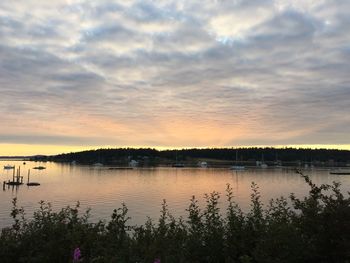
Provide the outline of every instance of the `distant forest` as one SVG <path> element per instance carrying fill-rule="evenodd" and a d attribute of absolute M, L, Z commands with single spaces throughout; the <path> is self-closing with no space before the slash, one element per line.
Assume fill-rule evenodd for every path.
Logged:
<path fill-rule="evenodd" d="M 201 149 L 195 148 L 191 149 L 171 150 L 159 150 L 148 148 L 141 148 L 137 149 L 133 148 L 100 149 L 78 152 L 61 154 L 53 156 L 38 157 L 37 160 L 43 160 L 61 162 L 73 162 L 84 164 L 102 163 L 103 164 L 126 164 L 132 160 L 137 160 L 140 164 L 149 165 L 170 164 L 176 162 L 180 162 L 188 164 L 194 164 L 200 161 L 204 161 L 215 164 L 235 163 L 255 164 L 256 161 L 263 161 L 269 164 L 284 164 L 299 165 L 304 164 L 327 165 L 350 165 L 350 150 L 320 149 L 296 148 L 253 148 L 211 148 Z"/>

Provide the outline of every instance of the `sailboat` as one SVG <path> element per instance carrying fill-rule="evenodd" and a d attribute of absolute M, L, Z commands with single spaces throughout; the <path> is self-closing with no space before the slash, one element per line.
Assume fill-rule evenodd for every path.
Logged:
<path fill-rule="evenodd" d="M 199 163 L 198 161 L 198 167 L 203 168 L 208 168 L 208 163 L 204 161 L 200 161 Z"/>
<path fill-rule="evenodd" d="M 97 155 L 98 153 L 98 162 L 94 163 L 93 166 L 97 168 L 100 167 L 104 166 L 104 165 L 101 161 L 100 151 L 98 151 Z"/>
<path fill-rule="evenodd" d="M 262 160 L 260 164 L 260 168 L 264 168 L 262 169 L 268 168 L 268 166 L 264 161 L 264 154 L 262 154 Z"/>
<path fill-rule="evenodd" d="M 176 163 L 171 165 L 173 166 L 172 167 L 178 168 L 182 168 L 186 166 L 182 163 L 179 163 L 178 160 L 177 151 L 176 153 Z"/>
<path fill-rule="evenodd" d="M 238 150 L 236 150 L 236 158 L 235 165 L 231 166 L 230 169 L 231 170 L 245 170 L 245 166 L 242 166 L 238 165 Z"/>
<path fill-rule="evenodd" d="M 282 163 L 282 161 L 278 159 L 278 153 L 275 154 L 274 168 L 277 168 L 275 169 L 279 168 L 283 168 Z"/>

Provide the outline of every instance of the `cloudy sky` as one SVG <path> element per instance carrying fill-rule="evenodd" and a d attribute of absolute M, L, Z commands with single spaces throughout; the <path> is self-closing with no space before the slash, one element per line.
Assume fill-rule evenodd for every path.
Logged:
<path fill-rule="evenodd" d="M 350 1 L 336 0 L 150 0 L 90 0 L 15 0 L 0 2 L 0 155 L 13 154 L 52 153 L 104 146 L 145 146 L 165 148 L 183 147 L 274 145 L 307 145 L 346 148 L 350 147 Z"/>

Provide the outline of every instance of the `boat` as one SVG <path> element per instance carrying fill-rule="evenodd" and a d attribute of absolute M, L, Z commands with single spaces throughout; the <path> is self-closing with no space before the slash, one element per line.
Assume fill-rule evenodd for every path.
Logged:
<path fill-rule="evenodd" d="M 207 162 L 203 161 L 202 162 L 198 162 L 198 167 L 203 168 L 207 168 L 208 166 Z"/>
<path fill-rule="evenodd" d="M 177 151 L 176 153 L 176 163 L 172 164 L 172 167 L 178 168 L 182 168 L 186 166 L 182 163 L 179 163 L 178 160 Z"/>
<path fill-rule="evenodd" d="M 245 166 L 234 165 L 230 167 L 230 170 L 237 171 L 241 171 L 245 170 Z"/>
<path fill-rule="evenodd" d="M 185 165 L 181 163 L 176 163 L 171 165 L 173 166 L 171 167 L 180 168 L 185 167 Z"/>
<path fill-rule="evenodd" d="M 263 163 L 259 166 L 264 169 L 268 168 L 268 165 L 265 163 Z"/>
<path fill-rule="evenodd" d="M 28 181 L 27 186 L 40 186 L 40 183 L 34 182 L 29 182 Z"/>
<path fill-rule="evenodd" d="M 139 162 L 135 160 L 131 160 L 129 163 L 129 167 L 137 167 L 139 164 Z"/>
<path fill-rule="evenodd" d="M 261 161 L 256 161 L 256 166 L 260 167 L 260 168 L 264 169 L 268 168 L 268 166 L 264 161 L 264 154 L 262 154 L 262 158 Z"/>
<path fill-rule="evenodd" d="M 16 167 L 12 165 L 5 165 L 4 168 L 6 170 L 14 169 Z"/>
<path fill-rule="evenodd" d="M 33 168 L 33 169 L 42 170 L 47 168 L 43 166 L 38 166 Z"/>
<path fill-rule="evenodd" d="M 350 171 L 344 170 L 336 170 L 328 172 L 333 175 L 350 175 Z"/>
<path fill-rule="evenodd" d="M 132 167 L 108 167 L 108 170 L 131 170 L 134 168 Z"/>
<path fill-rule="evenodd" d="M 234 170 L 238 171 L 245 170 L 245 166 L 238 165 L 238 150 L 236 150 L 236 158 L 235 165 L 231 166 L 230 169 L 230 170 Z"/>
<path fill-rule="evenodd" d="M 276 153 L 275 156 L 275 160 L 273 164 L 274 165 L 273 169 L 274 168 L 278 169 L 283 168 L 282 163 L 282 161 L 278 159 L 278 153 Z"/>

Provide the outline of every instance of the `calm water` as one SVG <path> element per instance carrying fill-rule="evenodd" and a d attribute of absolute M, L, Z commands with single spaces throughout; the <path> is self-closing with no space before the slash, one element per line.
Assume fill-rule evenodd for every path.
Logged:
<path fill-rule="evenodd" d="M 158 218 L 162 200 L 166 199 L 170 210 L 174 216 L 186 216 L 186 209 L 189 204 L 189 200 L 193 194 L 199 199 L 200 205 L 204 205 L 203 194 L 217 191 L 224 194 L 227 182 L 234 188 L 236 200 L 244 211 L 249 209 L 250 185 L 252 181 L 258 183 L 265 205 L 269 199 L 278 197 L 282 195 L 287 196 L 292 192 L 301 197 L 305 195 L 308 189 L 302 178 L 290 170 L 274 169 L 257 170 L 253 169 L 240 172 L 236 172 L 225 169 L 181 168 L 142 168 L 130 170 L 109 170 L 105 167 L 97 168 L 86 166 L 51 163 L 40 163 L 28 162 L 24 166 L 22 161 L 0 161 L 1 182 L 12 178 L 12 170 L 3 170 L 3 166 L 7 164 L 21 166 L 21 170 L 26 182 L 28 168 L 31 170 L 31 181 L 41 182 L 41 186 L 35 187 L 20 186 L 16 188 L 7 188 L 0 192 L 0 227 L 8 226 L 12 222 L 10 217 L 11 201 L 16 196 L 18 200 L 19 206 L 23 206 L 28 216 L 32 215 L 33 211 L 39 207 L 38 202 L 44 200 L 52 203 L 54 210 L 70 205 L 74 205 L 79 200 L 83 209 L 92 208 L 92 220 L 103 219 L 108 219 L 114 209 L 120 207 L 122 202 L 126 203 L 133 224 L 143 224 L 147 217 Z M 309 174 L 315 183 L 330 183 L 335 180 L 341 182 L 343 191 L 350 191 L 350 175 L 330 175 L 328 170 L 308 170 L 304 172 Z M 33 170 L 32 168 L 39 165 L 46 166 L 45 170 Z M 226 204 L 224 197 L 220 206 L 224 209 Z"/>

